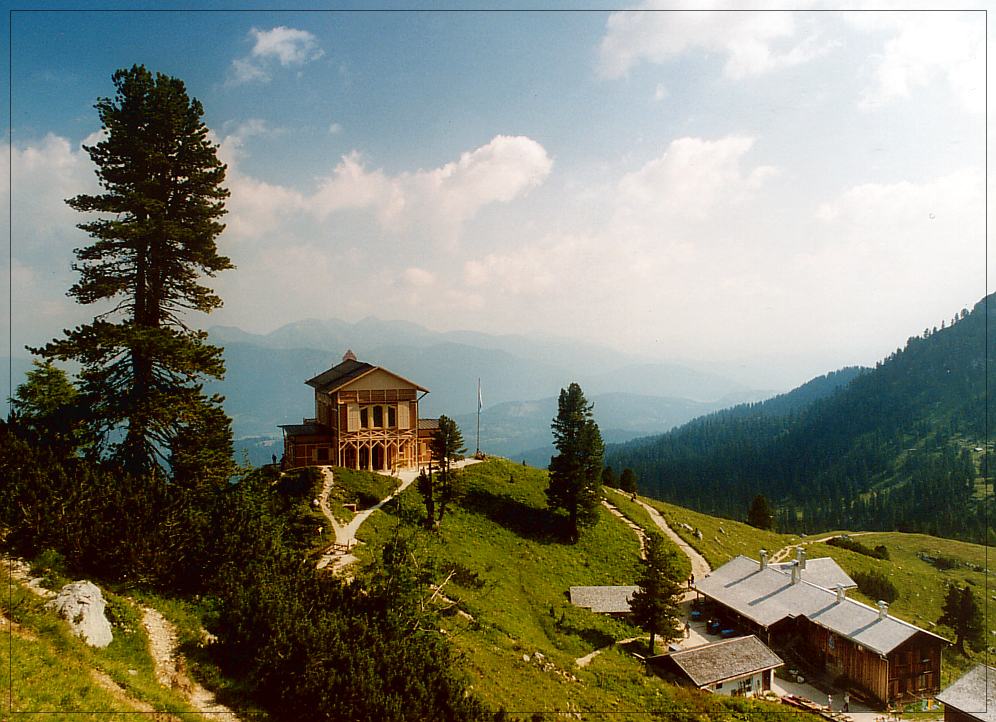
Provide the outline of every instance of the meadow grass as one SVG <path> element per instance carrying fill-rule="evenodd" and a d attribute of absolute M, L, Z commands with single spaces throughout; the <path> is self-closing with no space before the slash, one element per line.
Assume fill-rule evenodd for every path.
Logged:
<path fill-rule="evenodd" d="M 91 648 L 73 635 L 67 623 L 45 607 L 45 600 L 30 592 L 17 581 L 11 581 L 5 568 L 1 578 L 10 586 L 10 596 L 2 601 L 2 614 L 15 623 L 17 631 L 0 653 L 0 682 L 11 691 L 14 712 L 72 713 L 74 719 L 105 719 L 113 711 L 115 719 L 150 719 L 148 714 L 123 714 L 137 709 L 131 699 L 146 704 L 158 713 L 175 714 L 184 712 L 185 719 L 205 719 L 187 711 L 191 707 L 178 692 L 162 687 L 157 680 L 149 650 L 147 634 L 141 624 L 141 611 L 133 601 L 104 589 L 107 616 L 112 623 L 113 641 L 104 649 Z M 124 696 L 106 690 L 93 679 L 92 670 L 98 670 L 109 677 L 126 692 Z"/>
<path fill-rule="evenodd" d="M 740 554 L 758 560 L 760 549 L 766 549 L 770 555 L 783 547 L 801 542 L 799 536 L 761 530 L 741 522 L 711 516 L 657 500 L 640 497 L 662 514 L 670 527 L 684 540 L 704 557 L 711 567 L 715 569 Z M 702 539 L 696 537 L 695 530 L 701 531 Z"/>
<path fill-rule="evenodd" d="M 564 543 L 565 518 L 546 509 L 547 472 L 497 459 L 463 469 L 464 497 L 445 514 L 438 532 L 424 531 L 424 505 L 418 492 L 412 487 L 370 517 L 359 532 L 358 556 L 369 561 L 396 532 L 414 535 L 421 556 L 433 559 L 437 581 L 451 575 L 443 591 L 470 619 L 451 610 L 440 621 L 458 656 L 457 666 L 467 675 L 474 691 L 487 702 L 515 716 L 577 714 L 586 719 L 647 720 L 649 715 L 678 720 L 800 720 L 800 714 L 769 704 L 726 699 L 675 686 L 647 673 L 639 661 L 612 643 L 644 633 L 626 621 L 599 615 L 570 605 L 567 592 L 572 585 L 635 585 L 639 568 L 639 543 L 632 529 L 601 507 L 597 525 L 584 531 L 578 544 Z M 574 660 L 596 650 L 603 650 L 584 668 Z"/>

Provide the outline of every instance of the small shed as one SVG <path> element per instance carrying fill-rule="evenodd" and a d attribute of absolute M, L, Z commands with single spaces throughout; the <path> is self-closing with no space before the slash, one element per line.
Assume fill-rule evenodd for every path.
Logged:
<path fill-rule="evenodd" d="M 573 605 L 589 609 L 593 612 L 615 616 L 622 616 L 630 614 L 630 600 L 639 587 L 635 586 L 571 586 L 569 592 L 570 600 Z"/>
<path fill-rule="evenodd" d="M 650 658 L 648 662 L 701 689 L 729 696 L 754 696 L 771 689 L 773 670 L 783 665 L 784 661 L 755 636 L 751 635 L 717 642 Z"/>
<path fill-rule="evenodd" d="M 944 704 L 944 722 L 996 722 L 996 668 L 979 664 L 937 695 L 937 699 Z"/>

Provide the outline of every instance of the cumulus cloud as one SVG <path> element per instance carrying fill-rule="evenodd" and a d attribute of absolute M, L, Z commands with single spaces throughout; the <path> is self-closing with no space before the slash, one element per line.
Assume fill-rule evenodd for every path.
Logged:
<path fill-rule="evenodd" d="M 229 83 L 235 85 L 253 82 L 269 82 L 273 68 L 277 65 L 284 68 L 304 65 L 322 57 L 324 52 L 319 45 L 316 36 L 307 31 L 282 26 L 278 26 L 269 30 L 251 29 L 248 34 L 254 45 L 248 56 L 233 60 L 229 75 Z"/>
<path fill-rule="evenodd" d="M 725 57 L 724 74 L 733 79 L 755 76 L 781 68 L 802 64 L 828 51 L 833 45 L 820 42 L 816 34 L 808 34 L 800 39 L 795 14 L 779 11 L 755 12 L 737 12 L 717 10 L 684 10 L 653 11 L 653 3 L 646 3 L 647 10 L 616 12 L 608 18 L 606 32 L 600 46 L 599 71 L 606 78 L 620 78 L 641 62 L 663 63 L 695 49 Z"/>
<path fill-rule="evenodd" d="M 870 32 L 883 32 L 889 35 L 874 72 L 874 82 L 862 92 L 860 106 L 865 109 L 872 109 L 908 96 L 917 89 L 939 80 L 945 83 L 965 109 L 982 114 L 985 109 L 985 17 L 984 13 L 963 13 L 947 11 L 921 12 L 849 13 L 845 16 L 853 27 Z"/>
<path fill-rule="evenodd" d="M 630 215 L 657 218 L 661 215 L 699 219 L 705 218 L 721 202 L 739 203 L 765 180 L 775 174 L 776 170 L 769 166 L 760 166 L 746 173 L 742 167 L 742 160 L 752 147 L 755 139 L 744 136 L 729 136 L 715 140 L 687 137 L 672 141 L 663 155 L 647 162 L 639 169 L 623 176 L 618 184 L 619 208 Z"/>

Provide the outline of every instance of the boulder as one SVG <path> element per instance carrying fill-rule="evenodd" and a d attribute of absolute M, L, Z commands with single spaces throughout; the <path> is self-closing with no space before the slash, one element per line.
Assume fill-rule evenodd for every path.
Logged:
<path fill-rule="evenodd" d="M 60 616 L 68 621 L 74 633 L 91 646 L 102 648 L 108 646 L 113 638 L 110 623 L 105 614 L 105 603 L 100 588 L 91 582 L 84 580 L 65 585 L 51 602 L 45 606 L 55 609 Z"/>

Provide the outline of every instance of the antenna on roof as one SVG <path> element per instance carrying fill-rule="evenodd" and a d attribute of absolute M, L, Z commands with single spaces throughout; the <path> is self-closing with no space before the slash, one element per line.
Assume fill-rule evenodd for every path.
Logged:
<path fill-rule="evenodd" d="M 350 348 L 348 349 L 342 358 L 342 362 L 351 361 L 358 361 L 355 355 Z"/>

